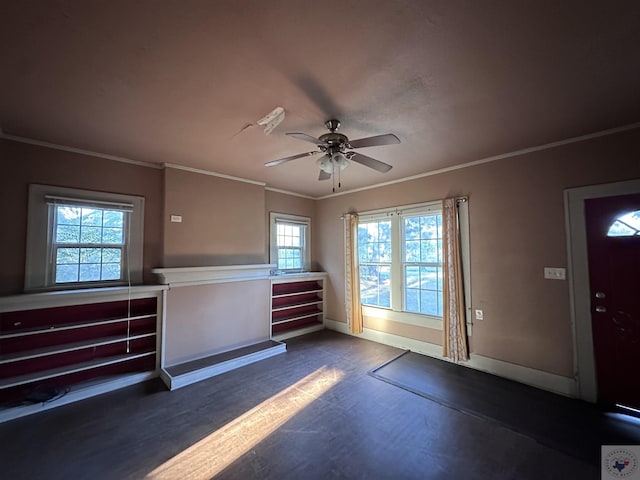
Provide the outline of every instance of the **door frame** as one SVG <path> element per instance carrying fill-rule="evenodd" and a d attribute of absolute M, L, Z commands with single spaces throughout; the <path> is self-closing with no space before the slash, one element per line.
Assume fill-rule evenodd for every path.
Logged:
<path fill-rule="evenodd" d="M 627 181 L 573 188 L 564 190 L 565 210 L 568 256 L 568 270 L 570 282 L 570 300 L 574 350 L 574 368 L 578 398 L 594 403 L 597 401 L 597 385 L 595 361 L 592 334 L 591 299 L 590 291 L 586 233 L 585 200 L 589 199 L 640 193 L 640 179 Z"/>

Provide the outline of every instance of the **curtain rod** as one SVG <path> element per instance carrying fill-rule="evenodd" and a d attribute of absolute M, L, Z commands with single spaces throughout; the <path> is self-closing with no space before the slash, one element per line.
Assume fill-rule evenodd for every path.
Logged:
<path fill-rule="evenodd" d="M 458 197 L 455 197 L 456 201 L 456 204 L 464 203 L 468 203 L 469 197 L 467 196 L 462 196 Z M 346 215 L 358 214 L 358 212 L 347 212 L 342 214 L 339 218 L 344 221 Z M 400 207 L 396 207 L 395 206 L 396 210 L 401 209 L 401 207 L 407 207 L 405 206 L 398 206 Z M 395 207 L 391 207 L 387 210 L 391 210 Z M 384 210 L 386 209 L 382 209 L 380 210 Z"/>

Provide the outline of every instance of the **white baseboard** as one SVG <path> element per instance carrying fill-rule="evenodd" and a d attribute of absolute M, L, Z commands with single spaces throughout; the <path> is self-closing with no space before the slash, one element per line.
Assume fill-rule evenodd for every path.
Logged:
<path fill-rule="evenodd" d="M 574 379 L 551 373 L 475 354 L 471 354 L 470 360 L 466 362 L 460 362 L 459 365 L 489 373 L 535 387 L 570 397 L 576 397 L 576 384 Z M 426 355 L 435 358 L 446 361 L 451 361 L 442 355 L 442 346 L 379 331 L 365 328 L 362 334 L 351 334 L 346 323 L 325 319 L 326 328 L 342 333 Z"/>
<path fill-rule="evenodd" d="M 7 409 L 0 410 L 0 423 L 55 408 L 81 400 L 143 382 L 149 380 L 158 376 L 158 372 L 150 372 L 127 374 L 115 377 L 111 377 L 107 380 L 92 381 L 71 387 L 70 391 L 62 397 L 47 403 L 39 403 L 14 407 Z"/>
<path fill-rule="evenodd" d="M 171 376 L 165 369 L 161 369 L 160 376 L 164 383 L 171 391 L 227 372 L 273 356 L 282 353 L 286 353 L 286 344 L 283 343 L 278 345 L 246 355 L 228 360 L 211 366 L 192 371 L 176 376 Z"/>

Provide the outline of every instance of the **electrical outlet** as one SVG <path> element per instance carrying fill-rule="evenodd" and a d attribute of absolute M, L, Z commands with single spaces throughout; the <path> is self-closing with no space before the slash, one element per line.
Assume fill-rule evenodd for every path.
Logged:
<path fill-rule="evenodd" d="M 544 267 L 544 279 L 565 280 L 566 278 L 566 272 L 565 268 L 560 268 Z"/>
<path fill-rule="evenodd" d="M 171 222 L 176 223 L 181 223 L 182 221 L 182 216 L 180 215 L 171 215 L 170 220 Z"/>
<path fill-rule="evenodd" d="M 475 319 L 478 320 L 483 320 L 483 310 L 480 309 L 476 309 L 475 312 Z"/>

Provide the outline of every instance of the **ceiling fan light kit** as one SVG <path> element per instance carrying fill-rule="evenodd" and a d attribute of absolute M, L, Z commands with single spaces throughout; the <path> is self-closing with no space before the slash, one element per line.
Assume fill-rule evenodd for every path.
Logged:
<path fill-rule="evenodd" d="M 393 166 L 349 149 L 395 144 L 400 144 L 399 138 L 393 134 L 384 134 L 350 141 L 347 136 L 337 132 L 341 124 L 339 120 L 332 119 L 325 122 L 325 127 L 330 131 L 317 138 L 304 133 L 285 133 L 287 135 L 300 140 L 315 144 L 319 150 L 295 155 L 265 163 L 267 167 L 279 165 L 283 163 L 310 155 L 323 154 L 316 162 L 320 170 L 319 180 L 325 180 L 349 166 L 352 161 L 373 169 L 381 173 L 387 173 Z"/>

